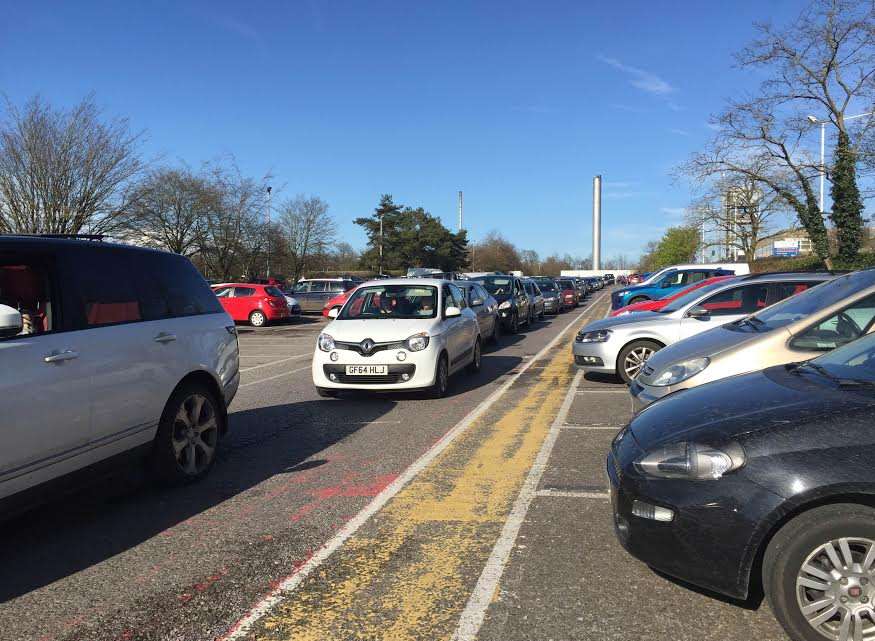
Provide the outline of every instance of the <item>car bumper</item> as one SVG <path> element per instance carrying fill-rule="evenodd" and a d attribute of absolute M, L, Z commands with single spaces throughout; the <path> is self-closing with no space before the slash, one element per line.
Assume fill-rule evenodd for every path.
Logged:
<path fill-rule="evenodd" d="M 290 306 L 288 309 L 288 314 L 291 318 L 292 317 L 300 316 L 302 313 L 300 306 L 296 305 L 294 306 Z"/>
<path fill-rule="evenodd" d="M 717 481 L 691 481 L 667 479 L 648 479 L 638 474 L 633 462 L 643 453 L 628 433 L 608 454 L 606 464 L 610 485 L 610 492 L 615 533 L 621 545 L 633 556 L 653 568 L 678 579 L 733 598 L 747 598 L 751 568 L 756 555 L 757 527 L 781 504 L 782 499 L 740 476 L 728 475 Z M 671 510 L 671 521 L 665 522 L 637 515 L 632 510 L 636 502 Z"/>
<path fill-rule="evenodd" d="M 410 352 L 401 349 L 379 351 L 369 357 L 365 357 L 353 351 L 347 350 L 336 350 L 337 360 L 332 361 L 329 353 L 317 349 L 313 358 L 311 370 L 313 382 L 316 387 L 341 390 L 346 389 L 373 390 L 412 390 L 430 387 L 434 383 L 437 359 L 441 346 L 434 344 L 434 340 L 426 349 L 419 352 Z M 388 365 L 388 372 L 386 376 L 346 376 L 345 371 L 346 365 Z M 405 360 L 399 361 L 397 357 L 398 353 L 405 353 Z M 403 378 L 406 373 L 407 381 Z"/>
<path fill-rule="evenodd" d="M 633 380 L 630 386 L 630 393 L 632 397 L 633 412 L 636 414 L 654 402 L 674 392 L 679 389 L 668 386 L 656 386 L 646 385 L 637 380 Z"/>
<path fill-rule="evenodd" d="M 223 393 L 225 405 L 227 408 L 234 399 L 239 388 L 240 380 L 240 374 L 238 370 L 224 385 Z"/>
<path fill-rule="evenodd" d="M 544 308 L 545 312 L 558 312 L 561 306 L 558 299 L 545 299 L 544 304 Z"/>
<path fill-rule="evenodd" d="M 267 319 L 272 321 L 275 320 L 279 320 L 289 318 L 290 314 L 288 306 L 278 308 L 274 308 L 266 307 L 261 310 L 264 314 Z"/>
<path fill-rule="evenodd" d="M 598 343 L 583 343 L 575 341 L 573 344 L 573 352 L 576 365 L 587 371 L 606 373 L 615 373 L 616 369 L 617 350 L 613 347 L 609 341 Z"/>

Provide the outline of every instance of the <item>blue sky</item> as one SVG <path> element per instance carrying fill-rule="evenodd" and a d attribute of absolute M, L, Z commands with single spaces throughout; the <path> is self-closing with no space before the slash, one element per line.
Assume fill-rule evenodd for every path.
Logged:
<path fill-rule="evenodd" d="M 329 202 L 343 239 L 360 248 L 366 240 L 351 219 L 371 212 L 381 193 L 392 193 L 397 202 L 424 207 L 454 227 L 457 189 L 465 190 L 466 226 L 475 240 L 495 228 L 521 248 L 589 256 L 591 249 L 591 185 L 594 174 L 604 175 L 603 256 L 637 255 L 644 244 L 678 221 L 689 198 L 689 186 L 673 184 L 669 170 L 708 140 L 708 115 L 719 109 L 724 99 L 758 80 L 733 68 L 731 54 L 753 36 L 752 21 L 770 19 L 785 23 L 803 4 L 787 0 L 587 2 L 403 2 L 397 1 L 219 2 L 3 2 L 0 29 L 0 89 L 16 104 L 38 92 L 58 106 L 71 105 L 92 91 L 107 114 L 128 116 L 134 128 L 146 130 L 145 156 L 193 165 L 230 152 L 249 175 L 273 174 L 284 195 L 315 194 Z"/>

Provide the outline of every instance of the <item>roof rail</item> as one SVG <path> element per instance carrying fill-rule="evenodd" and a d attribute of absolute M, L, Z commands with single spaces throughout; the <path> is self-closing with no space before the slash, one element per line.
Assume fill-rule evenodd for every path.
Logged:
<path fill-rule="evenodd" d="M 743 280 L 749 280 L 761 277 L 784 275 L 812 274 L 824 274 L 839 275 L 848 273 L 852 270 L 830 270 L 823 268 L 817 269 L 780 270 L 776 271 L 760 272 L 750 273 L 739 277 Z"/>
<path fill-rule="evenodd" d="M 69 234 L 47 233 L 17 233 L 15 234 L 8 234 L 15 236 L 63 239 L 78 239 L 94 241 L 102 241 L 106 236 L 102 234 Z"/>

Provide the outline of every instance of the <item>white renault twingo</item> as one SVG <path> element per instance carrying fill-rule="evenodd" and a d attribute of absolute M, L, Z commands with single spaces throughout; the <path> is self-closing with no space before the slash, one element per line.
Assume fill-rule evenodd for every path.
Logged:
<path fill-rule="evenodd" d="M 404 278 L 369 282 L 360 286 L 339 311 L 331 310 L 332 321 L 318 338 L 312 364 L 313 381 L 320 396 L 331 397 L 346 389 L 371 390 L 403 390 L 426 389 L 434 398 L 446 395 L 449 376 L 466 366 L 472 372 L 479 371 L 481 362 L 481 339 L 475 313 L 469 308 L 461 290 L 448 280 Z"/>

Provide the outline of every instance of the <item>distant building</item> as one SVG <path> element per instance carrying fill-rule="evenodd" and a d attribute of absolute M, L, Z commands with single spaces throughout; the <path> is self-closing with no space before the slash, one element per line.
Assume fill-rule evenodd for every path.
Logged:
<path fill-rule="evenodd" d="M 759 240 L 755 252 L 755 258 L 807 256 L 814 252 L 812 243 L 807 232 L 803 228 L 796 229 L 792 228 L 775 233 Z M 864 228 L 863 243 L 863 250 L 872 251 L 875 246 L 875 227 L 868 226 Z M 831 249 L 835 249 L 836 236 L 834 228 L 828 228 L 827 232 Z"/>

